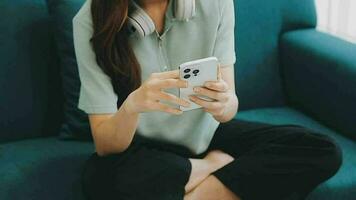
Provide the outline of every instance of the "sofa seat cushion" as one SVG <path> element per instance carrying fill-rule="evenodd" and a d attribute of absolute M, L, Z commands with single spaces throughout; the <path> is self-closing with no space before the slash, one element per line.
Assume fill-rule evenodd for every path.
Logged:
<path fill-rule="evenodd" d="M 48 138 L 25 140 L 18 142 L 2 144 L 0 146 L 0 200 L 30 200 L 34 199 L 41 200 L 49 199 L 54 200 L 79 200 L 83 199 L 81 190 L 80 179 L 80 173 L 82 170 L 83 164 L 94 150 L 93 144 L 89 142 L 60 141 L 56 137 Z"/>
<path fill-rule="evenodd" d="M 311 118 L 300 112 L 291 108 L 285 107 L 278 108 L 268 108 L 245 111 L 239 112 L 236 118 L 241 119 L 278 125 L 287 124 L 293 124 L 302 125 L 308 128 L 330 136 L 335 139 L 342 149 L 343 153 L 343 162 L 342 166 L 336 175 L 322 184 L 311 193 L 308 200 L 354 200 L 356 196 L 356 142 L 353 141 L 342 136 L 338 133 L 324 126 Z"/>

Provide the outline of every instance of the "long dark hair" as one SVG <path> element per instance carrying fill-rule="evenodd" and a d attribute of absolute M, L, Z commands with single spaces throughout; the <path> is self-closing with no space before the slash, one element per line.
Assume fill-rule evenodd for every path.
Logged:
<path fill-rule="evenodd" d="M 141 69 L 137 59 L 129 42 L 129 34 L 127 22 L 128 13 L 131 12 L 130 0 L 92 0 L 91 9 L 94 33 L 91 40 L 98 64 L 102 69 L 111 79 L 114 89 L 117 94 L 126 96 L 141 85 Z M 124 91 L 127 94 L 123 94 Z"/>

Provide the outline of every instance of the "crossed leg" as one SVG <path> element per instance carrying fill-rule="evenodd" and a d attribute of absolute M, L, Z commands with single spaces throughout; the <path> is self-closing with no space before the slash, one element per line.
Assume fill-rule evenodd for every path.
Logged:
<path fill-rule="evenodd" d="M 186 192 L 184 200 L 197 200 L 201 199 L 208 200 L 241 200 L 232 192 L 220 181 L 213 175 L 210 174 L 217 170 L 226 165 L 234 160 L 234 158 L 227 154 L 219 150 L 213 150 L 208 153 L 203 159 L 190 159 L 192 166 L 192 171 L 188 182 L 185 187 Z"/>
<path fill-rule="evenodd" d="M 250 122 L 245 122 L 233 120 L 229 123 L 221 124 L 216 133 L 208 150 L 208 157 L 211 150 L 219 149 L 228 154 L 213 157 L 224 161 L 229 153 L 240 161 L 220 162 L 220 167 L 227 165 L 223 170 L 216 169 L 194 188 L 191 192 L 186 192 L 184 200 L 198 200 L 202 199 L 221 200 L 225 200 L 230 199 L 235 200 L 240 198 L 253 199 L 284 199 L 288 197 L 303 199 L 319 184 L 334 175 L 338 170 L 342 162 L 342 157 L 341 150 L 335 142 L 329 137 L 297 125 L 287 125 L 275 126 Z M 233 195 L 239 194 L 239 197 Z"/>
<path fill-rule="evenodd" d="M 197 200 L 201 199 L 208 200 L 240 200 L 240 198 L 238 197 L 232 192 L 218 179 L 213 175 L 209 175 L 207 178 L 192 191 L 189 193 L 185 195 L 184 200 Z"/>

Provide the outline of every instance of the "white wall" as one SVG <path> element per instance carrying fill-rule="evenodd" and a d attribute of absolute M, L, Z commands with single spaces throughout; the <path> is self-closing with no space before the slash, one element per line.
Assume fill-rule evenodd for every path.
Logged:
<path fill-rule="evenodd" d="M 325 31 L 343 38 L 356 43 L 356 0 L 315 0 L 317 6 L 318 18 L 318 29 L 324 31 Z"/>

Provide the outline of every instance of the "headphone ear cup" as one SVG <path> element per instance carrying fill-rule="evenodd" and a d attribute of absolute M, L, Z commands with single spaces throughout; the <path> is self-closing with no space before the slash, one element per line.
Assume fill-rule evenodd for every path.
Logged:
<path fill-rule="evenodd" d="M 129 30 L 132 32 L 136 32 L 140 35 L 138 36 L 144 37 L 154 32 L 155 30 L 155 25 L 151 18 L 148 15 L 148 14 L 135 3 L 134 2 L 134 7 L 135 5 L 136 9 L 128 18 Z"/>
<path fill-rule="evenodd" d="M 187 20 L 194 16 L 195 16 L 196 9 L 195 6 L 195 0 L 175 0 L 175 18 L 179 20 Z"/>

